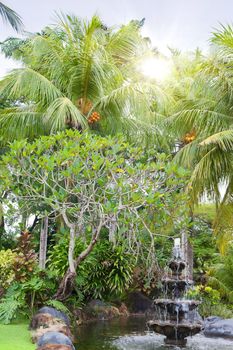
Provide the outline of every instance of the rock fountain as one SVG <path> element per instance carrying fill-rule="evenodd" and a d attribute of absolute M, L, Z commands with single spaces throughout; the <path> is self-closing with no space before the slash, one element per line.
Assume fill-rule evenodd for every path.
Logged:
<path fill-rule="evenodd" d="M 197 311 L 197 308 L 200 302 L 193 300 L 185 299 L 184 295 L 187 290 L 192 287 L 193 281 L 187 276 L 186 265 L 180 245 L 180 240 L 178 237 L 175 241 L 171 260 L 168 265 L 170 272 L 167 273 L 162 280 L 164 298 L 154 300 L 154 303 L 156 319 L 152 320 L 148 322 L 149 327 L 155 332 L 167 336 L 164 340 L 166 344 L 181 346 L 185 346 L 187 341 L 187 336 L 192 336 L 198 333 L 202 330 L 203 326 L 201 318 Z"/>

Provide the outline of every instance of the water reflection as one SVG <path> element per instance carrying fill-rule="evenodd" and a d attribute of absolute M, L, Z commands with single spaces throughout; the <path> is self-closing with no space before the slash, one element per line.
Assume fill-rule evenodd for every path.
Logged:
<path fill-rule="evenodd" d="M 170 347 L 163 345 L 163 336 L 161 336 L 149 331 L 146 326 L 146 319 L 143 317 L 131 317 L 125 318 L 115 319 L 111 321 L 104 321 L 94 322 L 78 327 L 77 332 L 77 349 L 82 350 L 158 350 L 177 350 L 181 348 L 177 347 Z M 221 339 L 206 338 L 201 335 L 197 335 L 194 337 L 188 339 L 188 343 L 185 349 L 190 350 L 233 350 L 233 342 Z"/>

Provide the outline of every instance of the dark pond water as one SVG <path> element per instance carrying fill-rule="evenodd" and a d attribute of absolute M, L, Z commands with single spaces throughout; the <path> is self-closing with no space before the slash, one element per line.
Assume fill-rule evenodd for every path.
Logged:
<path fill-rule="evenodd" d="M 163 345 L 163 337 L 147 330 L 146 323 L 146 319 L 142 317 L 130 317 L 128 318 L 115 319 L 110 321 L 102 321 L 94 322 L 78 327 L 77 332 L 77 344 L 76 349 L 83 350 L 172 350 L 170 349 L 177 350 L 181 348 L 168 346 Z M 194 337 L 188 339 L 188 343 L 185 349 L 190 350 L 233 350 L 233 341 L 230 341 L 221 339 L 207 338 L 201 335 L 197 335 Z"/>

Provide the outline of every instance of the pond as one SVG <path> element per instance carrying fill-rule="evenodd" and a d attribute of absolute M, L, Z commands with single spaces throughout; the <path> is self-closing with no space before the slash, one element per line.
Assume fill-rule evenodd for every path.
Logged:
<path fill-rule="evenodd" d="M 128 318 L 122 318 L 109 321 L 104 321 L 92 322 L 86 325 L 79 326 L 77 330 L 77 349 L 82 350 L 156 350 L 181 349 L 178 347 L 173 347 L 164 345 L 163 342 L 164 337 L 149 331 L 146 325 L 146 319 L 143 317 L 130 317 Z M 190 350 L 233 350 L 233 341 L 226 340 L 218 338 L 207 338 L 201 335 L 197 335 L 192 338 L 188 338 L 188 342 L 185 349 Z"/>

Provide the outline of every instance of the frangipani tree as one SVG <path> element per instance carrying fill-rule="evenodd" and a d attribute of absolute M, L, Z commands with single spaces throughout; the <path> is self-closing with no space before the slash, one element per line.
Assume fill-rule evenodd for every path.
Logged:
<path fill-rule="evenodd" d="M 99 132 L 114 134 L 120 131 L 124 133 L 135 134 L 138 138 L 144 129 L 154 132 L 153 127 L 148 127 L 148 122 L 153 116 L 150 106 L 152 101 L 152 95 L 163 96 L 162 90 L 156 85 L 149 84 L 141 79 L 141 75 L 137 68 L 139 63 L 146 56 L 155 54 L 147 40 L 143 39 L 140 33 L 140 26 L 137 21 L 133 21 L 117 30 L 113 28 L 106 28 L 98 16 L 93 16 L 90 21 L 83 21 L 76 17 L 62 15 L 55 26 L 46 28 L 42 33 L 30 36 L 20 44 L 17 40 L 12 56 L 23 63 L 23 68 L 14 70 L 5 77 L 0 83 L 0 94 L 16 101 L 16 107 L 2 110 L 0 114 L 0 126 L 2 139 L 6 141 L 25 137 L 32 138 L 39 135 L 55 133 L 68 128 L 83 129 L 93 129 Z"/>
<path fill-rule="evenodd" d="M 154 249 L 156 235 L 166 234 L 168 227 L 170 231 L 179 230 L 187 224 L 187 215 L 185 203 L 187 199 L 183 191 L 184 181 L 186 174 L 183 170 L 169 164 L 165 155 L 157 155 L 154 161 L 148 158 L 141 148 L 133 148 L 121 138 L 104 138 L 85 133 L 70 130 L 53 136 L 43 137 L 30 144 L 25 141 L 16 142 L 12 144 L 10 153 L 3 157 L 1 178 L 3 187 L 13 193 L 17 198 L 22 211 L 26 211 L 28 215 L 37 212 L 52 219 L 61 218 L 70 232 L 69 247 L 69 267 L 62 280 L 56 295 L 57 299 L 63 300 L 72 292 L 76 275 L 80 264 L 86 257 L 101 238 L 101 233 L 103 229 L 108 231 L 109 238 L 116 245 L 123 242 L 128 252 L 136 256 L 145 254 L 145 262 L 149 268 L 156 263 L 156 253 Z M 86 242 L 85 248 L 78 256 L 74 255 L 75 242 L 77 238 L 82 239 Z"/>

